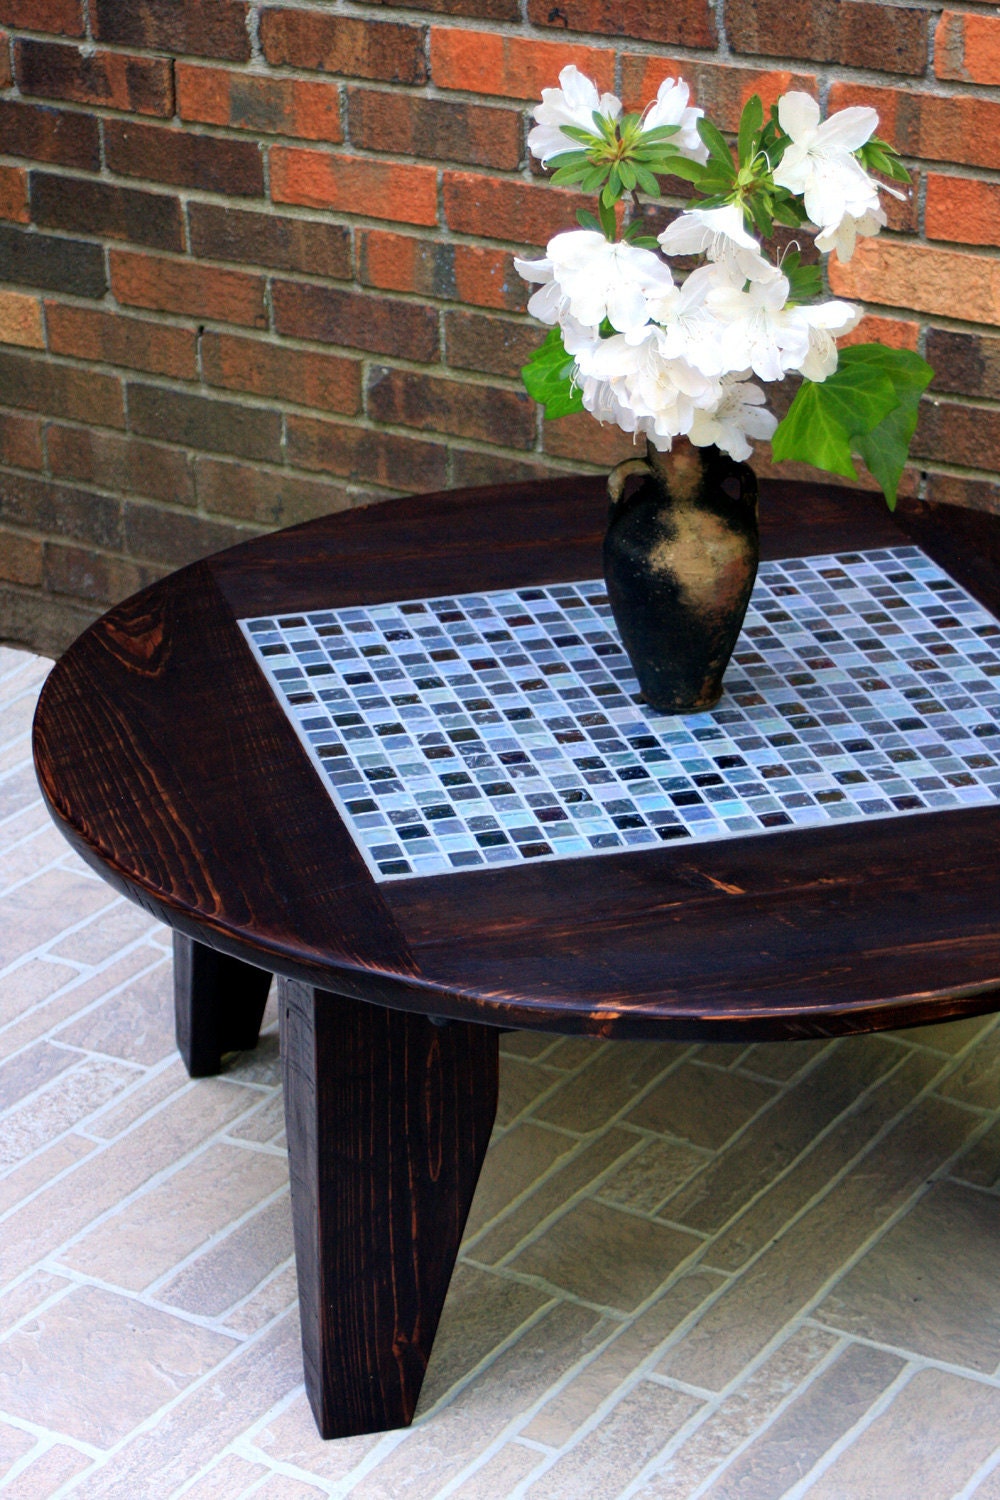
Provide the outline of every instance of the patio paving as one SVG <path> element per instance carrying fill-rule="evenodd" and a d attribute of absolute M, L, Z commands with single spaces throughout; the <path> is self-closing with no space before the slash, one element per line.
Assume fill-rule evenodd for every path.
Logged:
<path fill-rule="evenodd" d="M 29 724 L 48 661 L 0 648 L 0 1492 L 11 1500 L 72 1495 L 80 1500 L 300 1500 L 328 1496 L 367 1500 L 820 1500 L 1000 1500 L 1000 1030 L 994 1017 L 868 1038 L 744 1047 L 604 1043 L 524 1033 L 502 1038 L 501 1108 L 415 1422 L 409 1431 L 321 1443 L 302 1389 L 274 1005 L 256 1052 L 233 1056 L 220 1078 L 189 1082 L 173 1046 L 169 931 L 117 896 L 73 854 L 44 812 L 30 764 Z"/>

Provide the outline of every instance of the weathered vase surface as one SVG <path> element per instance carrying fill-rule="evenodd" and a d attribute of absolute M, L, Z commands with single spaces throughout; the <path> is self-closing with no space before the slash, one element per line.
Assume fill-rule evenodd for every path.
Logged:
<path fill-rule="evenodd" d="M 611 511 L 604 547 L 604 571 L 611 608 L 623 642 L 637 676 L 645 703 L 659 712 L 682 714 L 710 709 L 722 695 L 723 676 L 743 624 L 759 561 L 756 477 L 748 465 L 734 461 L 714 447 L 697 448 L 681 438 L 667 454 L 649 447 L 646 457 L 626 460 L 608 476 Z M 626 497 L 625 484 L 631 474 L 642 475 L 642 484 Z"/>

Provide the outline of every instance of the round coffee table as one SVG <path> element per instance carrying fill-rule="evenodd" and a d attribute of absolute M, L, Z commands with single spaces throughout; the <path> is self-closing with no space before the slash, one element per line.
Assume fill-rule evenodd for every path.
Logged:
<path fill-rule="evenodd" d="M 192 1076 L 218 1071 L 224 1053 L 255 1044 L 272 974 L 277 975 L 296 1254 L 307 1388 L 320 1431 L 328 1438 L 404 1425 L 411 1419 L 495 1114 L 499 1028 L 528 1028 L 622 1038 L 740 1041 L 826 1036 L 935 1022 L 1000 1008 L 1000 804 L 697 843 L 668 843 L 607 856 L 535 861 L 407 879 L 376 881 L 246 643 L 238 619 L 595 578 L 607 505 L 601 480 L 584 478 L 420 496 L 338 514 L 256 540 L 190 566 L 112 609 L 74 644 L 48 676 L 35 719 L 35 754 L 42 789 L 57 823 L 80 854 L 115 887 L 174 928 L 177 1041 Z M 912 500 L 891 517 L 880 499 L 831 487 L 776 482 L 762 487 L 762 556 L 780 558 L 917 544 L 993 614 L 1000 612 L 1000 518 Z"/>

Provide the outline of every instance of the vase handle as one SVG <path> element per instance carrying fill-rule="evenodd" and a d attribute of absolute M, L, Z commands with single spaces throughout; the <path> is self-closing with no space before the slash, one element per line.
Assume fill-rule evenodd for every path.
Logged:
<path fill-rule="evenodd" d="M 641 472 L 648 476 L 653 472 L 651 466 L 646 458 L 634 457 L 625 460 L 616 465 L 609 473 L 607 481 L 607 489 L 612 508 L 616 506 L 622 496 L 625 484 L 629 476 Z"/>

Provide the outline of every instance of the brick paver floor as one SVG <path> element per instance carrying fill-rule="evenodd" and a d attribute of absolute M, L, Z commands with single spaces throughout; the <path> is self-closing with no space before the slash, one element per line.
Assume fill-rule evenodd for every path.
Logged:
<path fill-rule="evenodd" d="M 302 1391 L 274 1012 L 256 1052 L 234 1057 L 222 1077 L 190 1083 L 173 1049 L 168 932 L 114 894 L 68 848 L 42 808 L 29 760 L 29 721 L 48 662 L 0 647 L 0 1491 L 11 1500 L 71 1495 L 81 1500 L 300 1500 L 327 1495 L 362 1500 L 796 1500 L 1000 1498 L 1000 1031 L 992 1018 L 871 1038 L 742 1048 L 617 1044 L 518 1033 L 504 1037 L 500 1115 L 412 1430 L 322 1444 Z"/>

